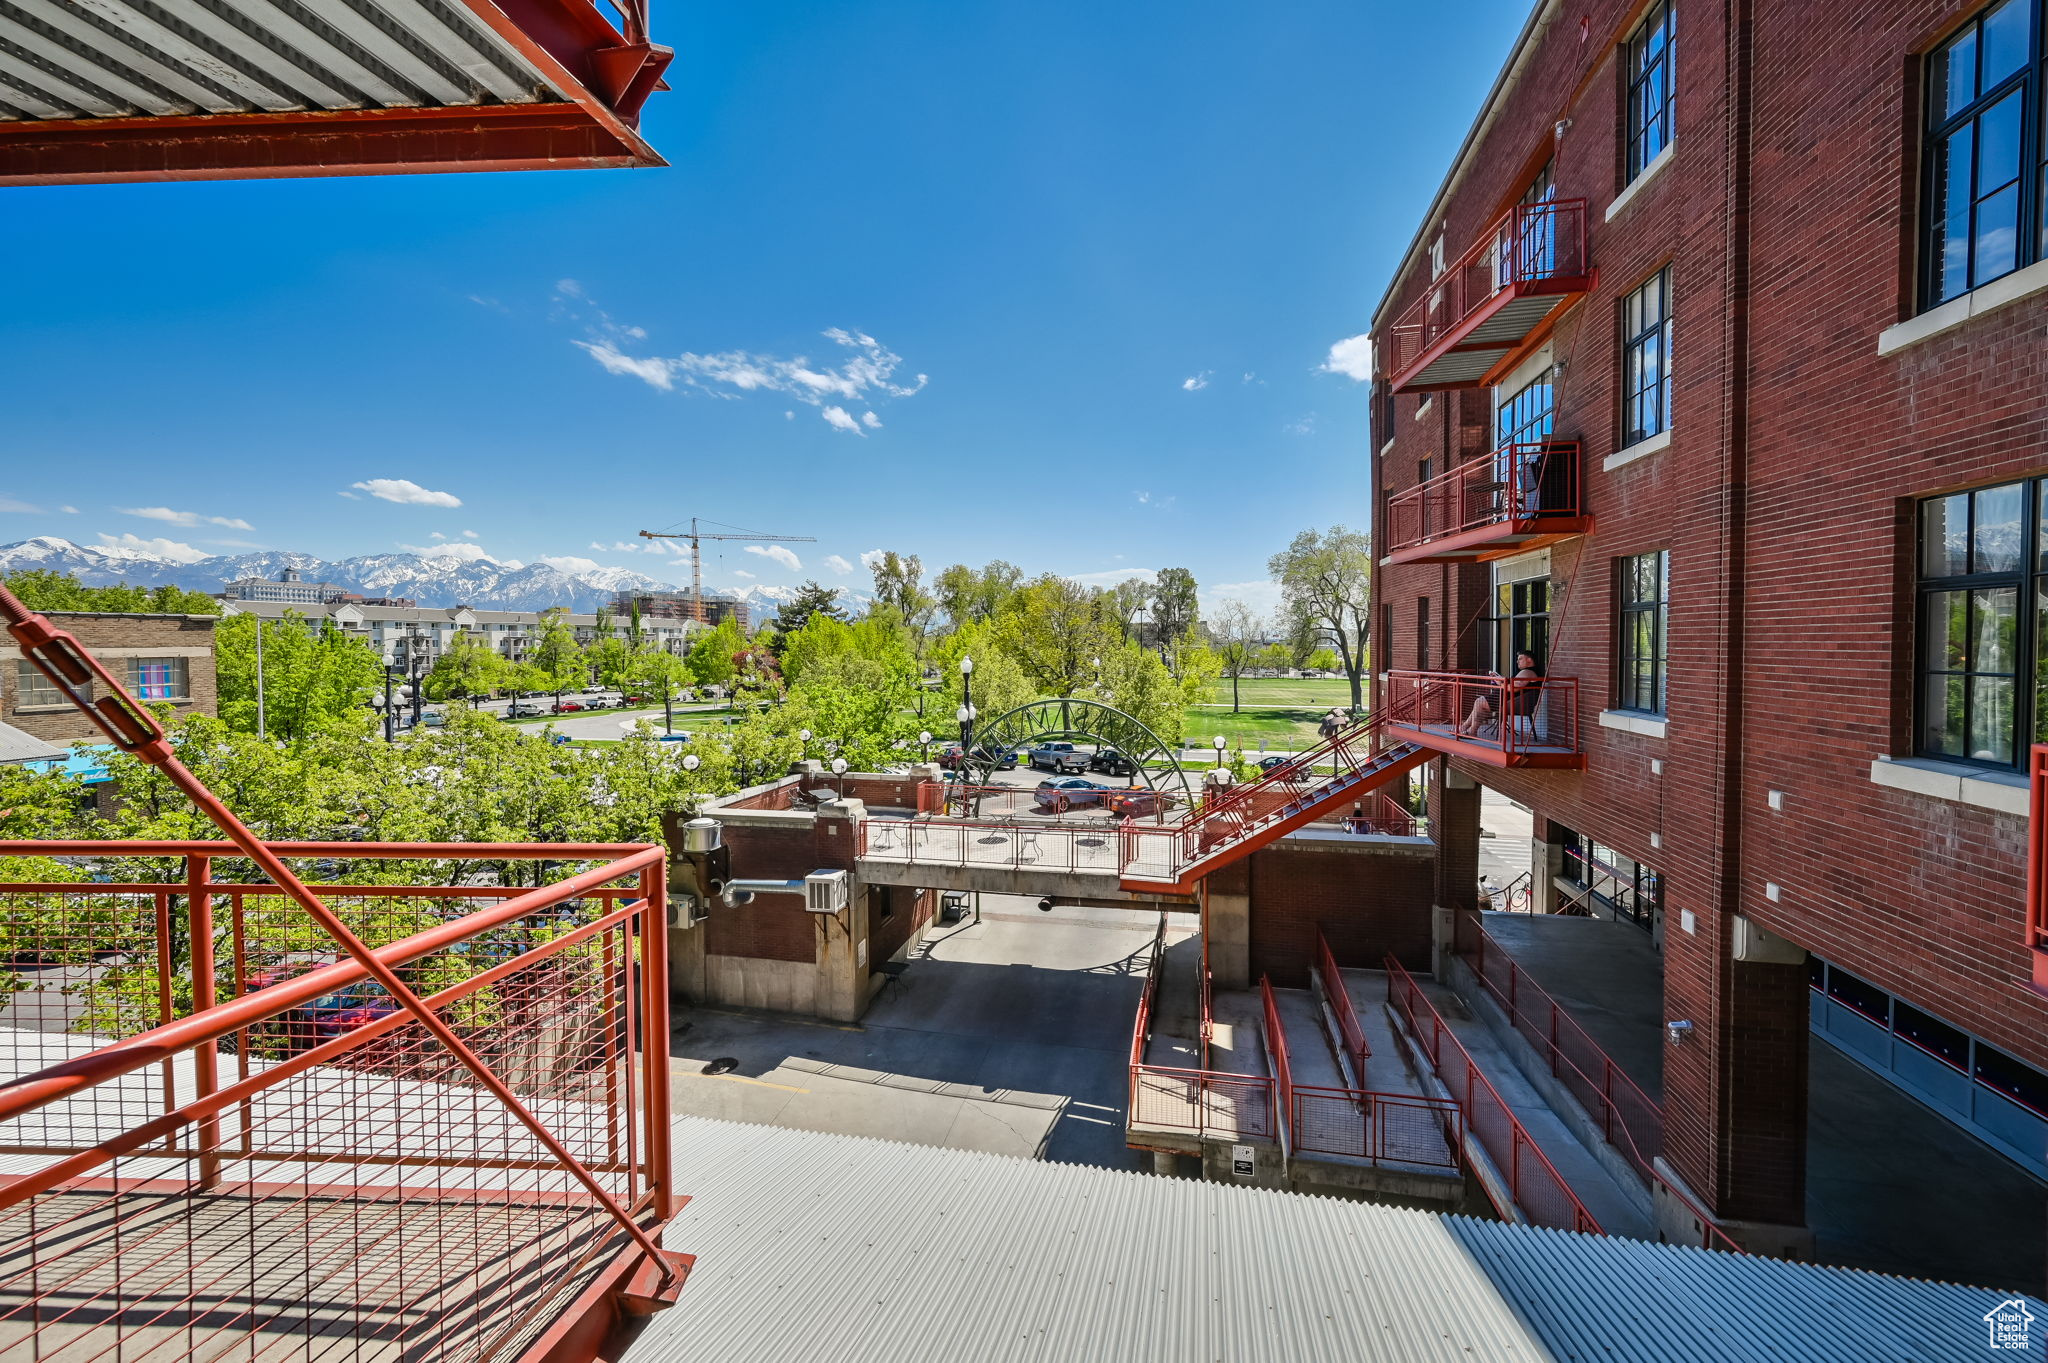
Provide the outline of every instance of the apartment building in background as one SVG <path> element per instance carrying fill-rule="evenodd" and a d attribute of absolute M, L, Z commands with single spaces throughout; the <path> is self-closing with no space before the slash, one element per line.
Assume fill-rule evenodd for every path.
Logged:
<path fill-rule="evenodd" d="M 750 610 L 747 602 L 738 598 L 718 596 L 699 597 L 684 591 L 659 591 L 643 592 L 621 591 L 615 595 L 612 611 L 623 618 L 637 610 L 643 620 L 694 621 L 715 627 L 729 618 L 736 620 L 741 631 L 746 632 L 750 627 Z"/>
<path fill-rule="evenodd" d="M 2042 0 L 1886 0 L 1859 6 L 1612 0 L 1583 7 L 1539 3 L 1376 309 L 1374 414 L 1376 701 L 1393 734 L 1434 750 L 1429 782 L 1442 908 L 1472 907 L 1480 785 L 1533 810 L 1531 908 L 1624 918 L 1645 933 L 1662 958 L 1664 1171 L 1748 1244 L 1797 1252 L 1804 1234 L 1809 1046 L 1833 1045 L 2036 1177 L 2048 1177 L 2048 940 L 2027 919 L 2028 747 L 2048 738 L 2048 14 Z"/>
<path fill-rule="evenodd" d="M 275 622 L 289 613 L 314 621 L 325 621 L 371 645 L 388 666 L 404 667 L 416 656 L 426 668 L 464 634 L 478 638 L 507 661 L 523 662 L 538 638 L 542 612 L 477 610 L 466 606 L 446 608 L 376 605 L 347 601 L 316 605 L 266 601 L 227 601 L 223 607 L 225 615 L 250 614 Z M 641 637 L 652 646 L 677 654 L 686 654 L 703 625 L 687 620 L 641 619 Z M 565 614 L 579 644 L 587 645 L 600 638 L 600 619 L 596 614 Z M 606 617 L 603 627 L 615 638 L 630 639 L 632 626 L 625 614 Z"/>

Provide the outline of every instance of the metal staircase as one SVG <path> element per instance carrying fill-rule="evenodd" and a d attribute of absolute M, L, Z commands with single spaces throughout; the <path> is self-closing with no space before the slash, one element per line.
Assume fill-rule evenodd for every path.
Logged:
<path fill-rule="evenodd" d="M 1347 727 L 1255 781 L 1228 789 L 1194 809 L 1177 825 L 1148 826 L 1127 820 L 1120 830 L 1120 885 L 1128 891 L 1186 893 L 1203 877 L 1258 850 L 1348 801 L 1355 801 L 1405 775 L 1431 754 L 1412 742 L 1384 743 L 1381 721 L 1376 715 Z M 1335 773 L 1324 777 L 1316 769 L 1332 763 Z"/>

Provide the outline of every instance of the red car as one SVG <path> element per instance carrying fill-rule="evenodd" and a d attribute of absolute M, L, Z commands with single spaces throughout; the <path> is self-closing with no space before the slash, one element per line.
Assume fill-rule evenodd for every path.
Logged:
<path fill-rule="evenodd" d="M 553 706 L 553 713 L 560 714 L 579 712 L 585 708 L 582 704 L 574 701 L 565 701 Z"/>
<path fill-rule="evenodd" d="M 1103 803 L 1112 812 L 1123 817 L 1150 817 L 1160 813 L 1166 808 L 1166 800 L 1163 794 L 1155 790 L 1144 788 L 1134 788 L 1129 790 L 1113 791 L 1104 796 Z"/>

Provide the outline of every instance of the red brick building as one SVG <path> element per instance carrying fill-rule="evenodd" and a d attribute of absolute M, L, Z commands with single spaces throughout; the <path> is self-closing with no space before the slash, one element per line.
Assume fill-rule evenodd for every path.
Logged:
<path fill-rule="evenodd" d="M 1456 772 L 1534 810 L 1533 904 L 1633 917 L 1662 944 L 1666 1019 L 1692 1024 L 1665 1063 L 1666 1164 L 1675 1178 L 1756 1243 L 1796 1243 L 1803 1219 L 1806 1051 L 1811 1021 L 2012 1158 L 2048 1169 L 2048 980 L 2025 936 L 2026 747 L 2048 735 L 2048 199 L 2043 199 L 2048 12 L 2041 3 L 1613 3 L 1537 6 L 1374 315 L 1378 704 L 1400 732 L 1442 753 L 1431 780 L 1447 903 L 1470 906 L 1477 811 Z"/>

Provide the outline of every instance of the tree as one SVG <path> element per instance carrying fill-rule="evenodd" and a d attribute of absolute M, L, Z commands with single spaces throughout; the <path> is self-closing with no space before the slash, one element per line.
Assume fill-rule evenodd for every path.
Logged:
<path fill-rule="evenodd" d="M 422 694 L 435 701 L 466 700 L 472 706 L 510 680 L 512 670 L 509 664 L 480 639 L 467 632 L 458 632 L 421 680 Z"/>
<path fill-rule="evenodd" d="M 673 733 L 673 697 L 694 680 L 694 674 L 686 660 L 659 647 L 646 646 L 629 653 L 621 670 L 619 683 L 623 689 L 635 694 L 661 696 L 664 712 L 664 733 Z"/>
<path fill-rule="evenodd" d="M 1135 644 L 1124 644 L 1105 659 L 1100 689 L 1105 702 L 1141 721 L 1169 746 L 1177 744 L 1185 732 L 1186 699 L 1180 685 L 1156 654 Z"/>
<path fill-rule="evenodd" d="M 1254 664 L 1263 630 L 1262 622 L 1246 603 L 1237 599 L 1226 599 L 1208 627 L 1223 673 L 1231 679 L 1233 696 L 1233 713 L 1240 711 L 1239 685 L 1242 677 Z"/>
<path fill-rule="evenodd" d="M 966 695 L 959 663 L 970 656 L 975 662 L 972 689 L 977 714 L 989 720 L 1036 698 L 1038 692 L 1019 664 L 998 642 L 996 626 L 986 623 L 969 623 L 934 642 L 929 660 L 939 676 L 938 688 L 930 693 L 923 726 L 942 738 L 948 735 Z"/>
<path fill-rule="evenodd" d="M 963 564 L 952 565 L 938 575 L 933 584 L 939 608 L 955 628 L 970 623 L 985 622 L 993 618 L 1022 582 L 1022 569 L 997 558 L 978 571 Z"/>
<path fill-rule="evenodd" d="M 1363 678 L 1368 638 L 1371 547 L 1368 535 L 1336 526 L 1325 532 L 1309 529 L 1298 534 L 1287 549 L 1269 559 L 1269 572 L 1282 586 L 1283 608 L 1291 621 L 1307 621 L 1325 643 L 1333 649 L 1350 683 L 1353 711 L 1363 709 Z"/>
<path fill-rule="evenodd" d="M 1317 650 L 1319 642 L 1317 631 L 1312 622 L 1299 617 L 1290 617 L 1283 613 L 1280 622 L 1287 630 L 1285 647 L 1288 658 L 1288 665 L 1296 669 L 1305 669 L 1309 667 L 1309 659 Z"/>
<path fill-rule="evenodd" d="M 1303 663 L 1305 670 L 1320 672 L 1337 671 L 1341 665 L 1335 652 L 1327 647 L 1317 647 Z"/>
<path fill-rule="evenodd" d="M 730 685 L 738 671 L 737 657 L 746 648 L 746 640 L 735 618 L 729 617 L 703 633 L 692 647 L 688 657 L 689 668 L 700 682 L 713 685 Z"/>
<path fill-rule="evenodd" d="M 541 613 L 534 645 L 528 652 L 526 662 L 538 672 L 541 682 L 539 689 L 554 693 L 557 711 L 564 692 L 588 684 L 589 664 L 563 609 L 555 608 Z"/>
<path fill-rule="evenodd" d="M 871 565 L 874 580 L 876 601 L 895 610 L 915 638 L 921 639 L 939 602 L 922 586 L 922 562 L 917 555 L 902 556 L 893 551 L 887 551 Z"/>
<path fill-rule="evenodd" d="M 1191 572 L 1183 568 L 1166 568 L 1157 573 L 1151 605 L 1154 628 L 1163 659 L 1177 675 L 1180 669 L 1179 652 L 1182 645 L 1194 632 L 1199 622 L 1199 610 L 1196 581 Z"/>
<path fill-rule="evenodd" d="M 1105 608 L 1125 639 L 1134 638 L 1136 631 L 1136 616 L 1148 606 L 1154 589 L 1153 584 L 1140 577 L 1133 577 L 1101 590 Z"/>
<path fill-rule="evenodd" d="M 1099 661 L 1121 645 L 1120 638 L 1097 597 L 1087 588 L 1059 575 L 1046 574 L 1019 588 L 996 620 L 996 642 L 1018 662 L 1028 679 L 1043 693 L 1062 697 L 1071 696 L 1096 681 Z"/>
<path fill-rule="evenodd" d="M 813 618 L 820 617 L 841 622 L 845 618 L 838 606 L 840 589 L 825 586 L 814 580 L 806 580 L 798 589 L 796 596 L 781 606 L 774 624 L 774 642 L 772 646 L 778 657 L 782 655 L 790 636 L 804 629 Z"/>
<path fill-rule="evenodd" d="M 275 621 L 262 621 L 262 726 L 269 736 L 295 742 L 330 727 L 359 728 L 370 713 L 369 704 L 382 682 L 383 662 L 369 643 L 323 620 L 316 624 L 293 610 Z M 254 733 L 259 729 L 256 677 L 258 616 L 241 613 L 223 618 L 214 628 L 219 717 L 237 732 Z"/>
<path fill-rule="evenodd" d="M 95 612 L 181 614 L 219 616 L 222 611 L 221 603 L 209 595 L 167 584 L 153 588 L 123 584 L 108 586 L 87 586 L 71 575 L 49 570 L 25 570 L 5 577 L 5 583 L 30 609 L 38 611 L 91 611 Z"/>

